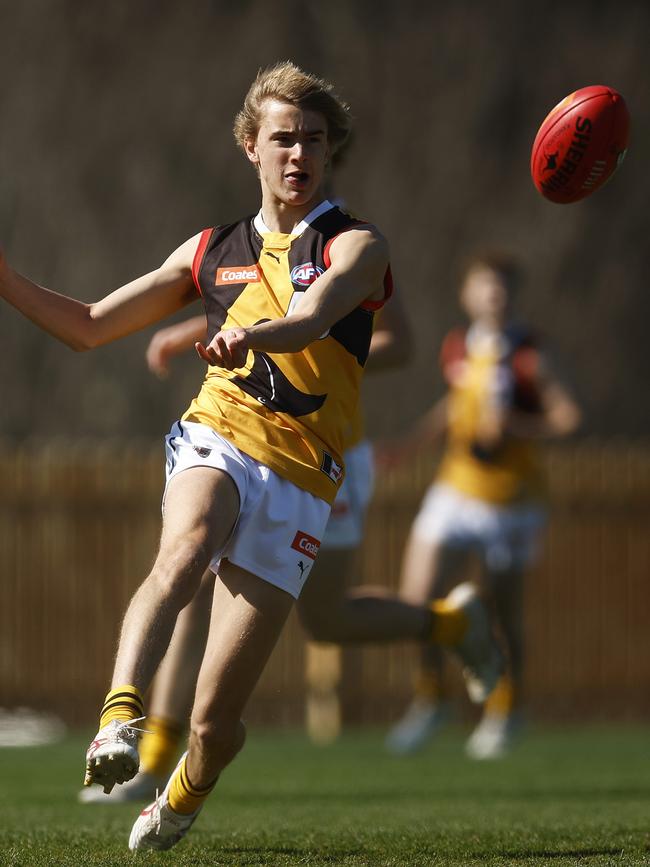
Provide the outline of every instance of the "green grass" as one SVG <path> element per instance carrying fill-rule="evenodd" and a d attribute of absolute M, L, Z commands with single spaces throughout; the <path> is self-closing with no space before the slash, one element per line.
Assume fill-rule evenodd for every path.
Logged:
<path fill-rule="evenodd" d="M 252 734 L 245 750 L 223 777 L 190 836 L 169 853 L 129 853 L 126 843 L 137 806 L 82 806 L 75 800 L 82 774 L 85 738 L 73 737 L 52 748 L 0 749 L 0 865 L 9 865 L 231 865 L 331 865 L 392 867 L 430 865 L 553 865 L 650 865 L 650 731 L 637 728 L 595 728 L 558 731 L 533 731 L 509 758 L 497 763 L 473 763 L 462 756 L 463 732 L 451 731 L 423 753 L 404 760 L 385 755 L 379 733 L 349 734 L 330 748 L 311 746 L 301 734 Z"/>

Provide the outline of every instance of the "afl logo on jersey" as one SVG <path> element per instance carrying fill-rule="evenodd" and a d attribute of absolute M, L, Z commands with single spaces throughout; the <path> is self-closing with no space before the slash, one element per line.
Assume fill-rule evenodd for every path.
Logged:
<path fill-rule="evenodd" d="M 306 287 L 310 285 L 325 271 L 322 268 L 309 262 L 294 267 L 291 272 L 290 279 L 293 284 Z"/>

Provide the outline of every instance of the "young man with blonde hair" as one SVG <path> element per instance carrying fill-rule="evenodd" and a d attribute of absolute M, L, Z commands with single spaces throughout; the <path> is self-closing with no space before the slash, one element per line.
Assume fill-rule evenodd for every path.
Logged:
<path fill-rule="evenodd" d="M 86 784 L 99 783 L 106 790 L 133 777 L 138 768 L 137 723 L 144 715 L 143 696 L 170 642 L 178 614 L 193 599 L 208 565 L 216 573 L 209 636 L 198 679 L 191 718 L 189 746 L 163 792 L 139 817 L 131 832 L 129 847 L 170 848 L 187 832 L 220 775 L 244 744 L 245 730 L 240 717 L 314 562 L 333 500 L 343 477 L 342 456 L 346 427 L 356 408 L 359 385 L 371 340 L 373 316 L 391 294 L 387 243 L 375 227 L 350 218 L 323 197 L 327 161 L 349 132 L 349 112 L 327 83 L 286 62 L 259 73 L 235 122 L 235 138 L 259 176 L 263 203 L 257 216 L 207 230 L 184 242 L 159 268 L 114 291 L 95 304 L 85 304 L 43 288 L 16 273 L 0 258 L 0 295 L 44 329 L 77 350 L 85 350 L 129 334 L 181 309 L 201 294 L 206 311 L 209 341 L 196 343 L 197 353 L 210 365 L 202 389 L 167 437 L 167 480 L 160 547 L 152 571 L 134 595 L 123 622 L 111 687 L 102 709 L 99 730 L 86 755 Z M 485 694 L 496 680 L 498 662 L 482 608 L 475 598 L 465 597 L 436 611 L 412 606 L 412 633 L 453 644 L 468 665 L 470 684 Z"/>

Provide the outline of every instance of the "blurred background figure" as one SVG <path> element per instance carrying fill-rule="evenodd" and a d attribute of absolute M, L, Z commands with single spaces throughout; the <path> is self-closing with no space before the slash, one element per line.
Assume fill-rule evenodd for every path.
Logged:
<path fill-rule="evenodd" d="M 523 580 L 537 553 L 539 537 L 545 522 L 545 488 L 537 442 L 564 437 L 575 431 L 581 418 L 577 405 L 551 369 L 534 330 L 516 318 L 513 308 L 521 277 L 516 260 L 496 251 L 474 257 L 465 268 L 460 287 L 460 302 L 469 326 L 449 332 L 443 343 L 440 360 L 448 391 L 409 433 L 383 450 L 383 460 L 404 460 L 422 447 L 446 443 L 434 482 L 429 488 L 408 539 L 401 574 L 401 595 L 412 604 L 422 604 L 425 600 L 444 597 L 458 581 L 465 580 L 475 563 L 493 611 L 495 626 L 506 650 L 507 670 L 485 705 L 481 720 L 467 743 L 467 753 L 478 760 L 503 756 L 520 724 L 523 698 Z M 388 748 L 397 753 L 407 753 L 424 746 L 450 715 L 443 652 L 437 647 L 423 647 L 413 700 L 387 739 Z"/>

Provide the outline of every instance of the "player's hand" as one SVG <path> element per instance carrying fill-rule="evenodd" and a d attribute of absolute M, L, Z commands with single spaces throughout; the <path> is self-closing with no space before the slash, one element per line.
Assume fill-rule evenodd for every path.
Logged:
<path fill-rule="evenodd" d="M 163 379 L 167 378 L 169 371 L 169 362 L 174 353 L 171 349 L 169 340 L 164 331 L 164 329 L 155 333 L 146 349 L 146 359 L 149 370 L 159 378 Z"/>
<path fill-rule="evenodd" d="M 222 367 L 229 370 L 240 368 L 245 365 L 248 351 L 248 336 L 245 329 L 237 328 L 218 332 L 206 347 L 200 342 L 195 343 L 195 347 L 199 356 L 210 365 Z"/>

